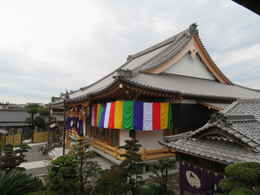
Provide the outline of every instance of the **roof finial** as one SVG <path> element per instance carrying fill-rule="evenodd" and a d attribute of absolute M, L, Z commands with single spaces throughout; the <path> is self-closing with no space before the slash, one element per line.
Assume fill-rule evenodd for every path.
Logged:
<path fill-rule="evenodd" d="M 191 24 L 189 27 L 189 31 L 191 35 L 198 35 L 199 32 L 197 28 L 199 26 L 195 23 Z"/>

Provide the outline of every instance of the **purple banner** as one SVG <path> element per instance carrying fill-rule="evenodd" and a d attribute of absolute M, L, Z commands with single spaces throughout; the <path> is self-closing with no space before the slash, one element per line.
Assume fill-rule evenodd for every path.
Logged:
<path fill-rule="evenodd" d="M 190 165 L 180 163 L 180 186 L 182 190 L 190 192 L 196 194 L 206 194 L 211 195 L 220 190 L 217 187 L 218 182 L 223 178 L 223 176 L 219 174 L 217 175 L 212 172 L 209 171 L 202 168 L 192 167 L 194 166 Z"/>

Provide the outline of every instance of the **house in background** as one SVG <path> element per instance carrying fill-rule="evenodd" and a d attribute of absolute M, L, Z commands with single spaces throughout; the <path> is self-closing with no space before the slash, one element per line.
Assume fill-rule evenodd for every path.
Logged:
<path fill-rule="evenodd" d="M 64 126 L 64 101 L 62 97 L 52 97 L 50 103 L 46 105 L 49 110 L 49 128 L 48 126 L 49 132 L 49 138 L 48 140 L 50 143 L 61 142 L 63 134 Z"/>
<path fill-rule="evenodd" d="M 21 143 L 22 141 L 22 134 L 23 134 L 27 131 L 30 126 L 30 124 L 27 120 L 29 116 L 23 105 L 10 104 L 6 103 L 8 104 L 0 104 L 0 144 L 11 144 L 16 145 Z M 12 135 L 13 136 L 8 136 L 8 135 Z"/>
<path fill-rule="evenodd" d="M 197 129 L 206 124 L 212 114 L 218 111 L 223 110 L 239 98 L 260 98 L 260 92 L 234 84 L 223 74 L 211 58 L 202 43 L 199 34 L 196 24 L 192 24 L 189 28 L 168 39 L 153 46 L 128 57 L 126 62 L 120 67 L 111 73 L 90 85 L 79 89 L 69 94 L 65 101 L 65 106 L 67 146 L 83 136 L 88 137 L 92 139 L 92 147 L 102 155 L 113 160 L 122 160 L 120 156 L 123 152 L 119 147 L 123 145 L 125 140 L 132 138 L 137 139 L 142 145 L 141 153 L 143 160 L 149 160 L 172 156 L 173 152 L 158 143 L 164 138 L 162 137 Z"/>
<path fill-rule="evenodd" d="M 8 133 L 12 133 L 13 134 L 18 132 L 21 133 L 27 129 L 30 125 L 28 121 L 26 120 L 30 117 L 29 115 L 25 109 L 23 105 L 7 104 L 1 104 L 0 111 L 0 129 L 3 129 L 8 131 Z"/>

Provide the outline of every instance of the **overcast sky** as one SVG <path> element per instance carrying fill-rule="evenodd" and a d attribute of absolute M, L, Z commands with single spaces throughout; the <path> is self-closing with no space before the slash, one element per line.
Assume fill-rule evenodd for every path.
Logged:
<path fill-rule="evenodd" d="M 208 51 L 216 63 L 221 69 L 232 81 L 249 87 L 260 88 L 260 16 L 234 3 L 230 0 L 181 0 L 67 0 L 25 0 L 9 1 L 0 0 L 0 101 L 7 101 L 15 103 L 36 102 L 48 103 L 51 97 L 70 89 L 77 89 L 87 85 L 108 73 L 126 61 L 127 55 L 135 53 L 169 37 L 185 29 L 192 23 L 196 22 L 199 26 L 200 37 Z"/>

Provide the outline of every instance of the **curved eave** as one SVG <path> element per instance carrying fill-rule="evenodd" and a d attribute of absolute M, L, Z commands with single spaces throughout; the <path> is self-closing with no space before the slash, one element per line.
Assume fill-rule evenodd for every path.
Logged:
<path fill-rule="evenodd" d="M 203 99 L 216 100 L 216 99 L 220 100 L 233 101 L 237 99 L 238 98 L 233 97 L 217 96 L 200 95 L 189 93 L 184 93 L 180 91 L 175 90 L 171 90 L 167 89 L 154 87 L 152 86 L 146 85 L 132 81 L 126 79 L 122 79 L 122 81 L 135 86 L 142 88 L 144 88 L 157 91 L 159 92 L 163 92 L 171 94 L 173 94 L 186 98 L 194 98 Z"/>
<path fill-rule="evenodd" d="M 195 41 L 198 45 L 200 49 L 206 58 L 207 62 L 208 60 L 208 65 L 211 67 L 207 67 L 211 70 L 212 69 L 214 70 L 210 72 L 216 77 L 219 82 L 226 84 L 232 85 L 232 83 L 224 74 L 218 67 L 212 59 L 207 51 L 200 38 L 198 35 L 194 35 L 193 37 Z"/>
<path fill-rule="evenodd" d="M 216 99 L 220 100 L 233 101 L 237 99 L 234 97 L 216 96 L 200 95 L 189 93 L 184 93 L 180 91 L 154 87 L 152 86 L 142 84 L 122 78 L 118 79 L 115 79 L 111 84 L 104 88 L 100 90 L 90 93 L 71 99 L 67 100 L 66 103 L 78 103 L 89 100 L 92 100 L 96 98 L 100 99 L 103 98 L 111 96 L 112 97 L 119 88 L 119 83 L 131 85 L 132 87 L 136 87 L 141 89 L 145 89 L 149 90 L 155 94 L 156 93 L 166 93 L 161 96 L 164 97 L 173 97 L 173 98 L 177 96 L 185 98 L 205 99 L 212 100 L 216 100 Z M 122 90 L 124 89 L 119 89 Z"/>
<path fill-rule="evenodd" d="M 65 102 L 68 103 L 78 103 L 89 100 L 93 99 L 94 97 L 100 95 L 100 94 L 109 92 L 111 93 L 114 91 L 110 89 L 113 89 L 115 87 L 115 83 L 117 83 L 117 80 L 114 80 L 114 81 L 104 88 L 100 90 L 85 94 L 71 99 L 69 99 Z"/>
<path fill-rule="evenodd" d="M 182 149 L 178 149 L 180 148 L 176 149 L 176 148 L 171 146 L 166 146 L 172 148 L 173 148 L 177 151 L 175 152 L 184 154 L 189 155 L 203 159 L 216 162 L 221 164 L 225 164 L 226 165 L 234 163 L 235 162 L 231 162 L 226 160 L 219 160 L 218 158 L 211 156 L 199 155 L 201 154 L 189 151 L 186 151 Z"/>

